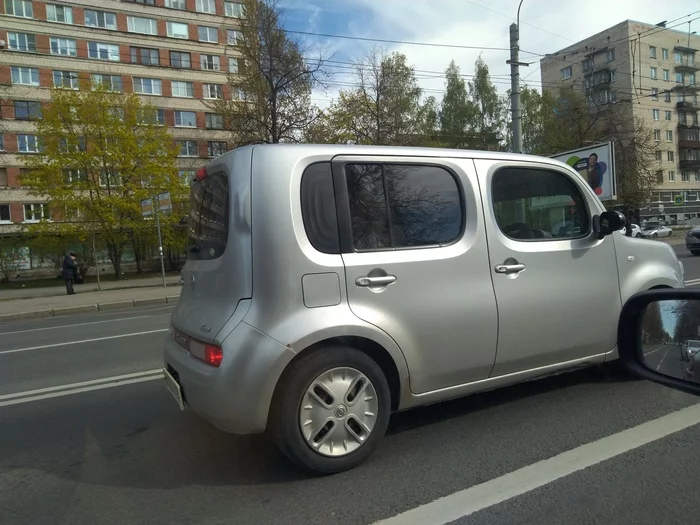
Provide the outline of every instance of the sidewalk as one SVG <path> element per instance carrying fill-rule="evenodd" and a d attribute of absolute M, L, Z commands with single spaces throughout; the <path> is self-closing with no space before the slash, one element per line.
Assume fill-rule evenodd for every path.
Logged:
<path fill-rule="evenodd" d="M 167 287 L 160 286 L 144 285 L 135 288 L 117 289 L 98 291 L 83 291 L 80 286 L 76 286 L 77 295 L 69 296 L 65 294 L 65 290 L 61 286 L 62 295 L 41 296 L 26 298 L 27 294 L 43 289 L 27 290 L 22 298 L 0 301 L 0 322 L 21 319 L 27 319 L 122 309 L 132 307 L 159 304 L 168 304 L 176 302 L 179 297 L 181 289 L 179 279 L 175 279 L 175 283 L 167 283 Z M 114 284 L 127 284 L 125 283 L 110 283 Z"/>

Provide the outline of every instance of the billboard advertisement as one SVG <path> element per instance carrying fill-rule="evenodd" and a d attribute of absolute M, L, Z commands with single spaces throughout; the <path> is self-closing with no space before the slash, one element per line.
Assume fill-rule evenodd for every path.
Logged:
<path fill-rule="evenodd" d="M 575 169 L 589 184 L 601 201 L 616 200 L 617 196 L 614 156 L 614 147 L 612 142 L 594 145 L 558 154 L 551 157 L 567 164 Z"/>

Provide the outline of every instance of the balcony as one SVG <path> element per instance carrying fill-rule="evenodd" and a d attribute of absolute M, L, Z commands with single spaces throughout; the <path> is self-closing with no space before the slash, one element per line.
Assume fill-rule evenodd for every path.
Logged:
<path fill-rule="evenodd" d="M 688 64 L 683 63 L 679 64 L 675 64 L 674 67 L 676 72 L 687 74 L 694 73 L 700 71 L 700 67 L 696 64 Z"/>
<path fill-rule="evenodd" d="M 693 170 L 694 169 L 700 169 L 700 159 L 696 159 L 698 160 L 681 160 L 679 161 L 679 165 L 682 170 L 689 169 Z"/>
<path fill-rule="evenodd" d="M 672 90 L 676 92 L 687 93 L 694 93 L 700 91 L 700 84 L 696 82 L 695 84 L 677 84 Z"/>
<path fill-rule="evenodd" d="M 697 112 L 699 108 L 695 106 L 692 102 L 686 101 L 680 101 L 682 102 L 677 102 L 676 106 L 678 110 L 684 110 L 693 112 Z"/>
<path fill-rule="evenodd" d="M 696 49 L 691 47 L 680 45 L 675 45 L 674 47 L 674 51 L 677 51 L 683 53 L 694 54 L 700 51 L 699 49 Z"/>
<path fill-rule="evenodd" d="M 606 67 L 602 68 L 597 68 L 589 71 L 584 74 L 585 78 L 584 83 L 586 90 L 591 91 L 596 91 L 608 88 L 610 83 L 613 82 L 613 73 L 610 68 Z"/>

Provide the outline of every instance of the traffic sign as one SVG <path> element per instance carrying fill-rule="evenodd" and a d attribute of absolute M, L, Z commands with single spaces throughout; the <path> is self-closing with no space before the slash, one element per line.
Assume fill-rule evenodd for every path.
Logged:
<path fill-rule="evenodd" d="M 682 195 L 677 195 L 675 196 L 674 197 L 674 205 L 683 205 L 684 203 L 684 199 Z"/>

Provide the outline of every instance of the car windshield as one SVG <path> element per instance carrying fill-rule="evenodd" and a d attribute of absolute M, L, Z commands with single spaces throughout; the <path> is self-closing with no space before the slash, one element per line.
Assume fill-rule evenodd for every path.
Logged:
<path fill-rule="evenodd" d="M 656 229 L 660 227 L 659 223 L 648 223 L 644 226 L 644 230 L 651 230 Z"/>

